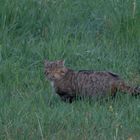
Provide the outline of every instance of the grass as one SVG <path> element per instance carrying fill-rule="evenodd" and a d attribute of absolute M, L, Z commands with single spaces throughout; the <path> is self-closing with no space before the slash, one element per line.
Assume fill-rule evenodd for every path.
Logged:
<path fill-rule="evenodd" d="M 9 0 L 1 0 L 0 3 L 0 140 L 7 140 L 26 139 L 49 140 L 58 139 L 63 140 L 80 139 L 85 140 L 95 139 L 108 140 L 138 140 L 140 136 L 140 99 L 118 93 L 116 100 L 102 101 L 78 101 L 71 104 L 67 104 L 60 101 L 59 97 L 52 93 L 51 85 L 45 78 L 43 64 L 45 58 L 52 60 L 61 59 L 65 59 L 67 66 L 76 70 L 82 69 L 109 70 L 118 73 L 127 81 L 134 85 L 140 85 L 140 15 L 140 3 L 138 0 L 134 1 L 128 0 L 127 1 L 121 0 L 116 1 L 114 0 L 76 0 L 59 0 L 55 1 L 43 0 L 22 0 L 24 1 L 14 0 L 9 2 Z"/>

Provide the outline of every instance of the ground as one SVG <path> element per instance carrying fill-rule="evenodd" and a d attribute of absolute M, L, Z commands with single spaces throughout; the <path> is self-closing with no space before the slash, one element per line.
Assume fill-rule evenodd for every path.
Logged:
<path fill-rule="evenodd" d="M 50 84 L 45 78 L 44 73 L 44 61 L 46 58 L 50 60 L 57 60 L 61 59 L 65 60 L 66 66 L 76 70 L 86 69 L 99 70 L 107 70 L 117 73 L 130 84 L 135 85 L 140 85 L 140 16 L 140 1 L 130 0 L 124 1 L 120 0 L 116 1 L 112 0 L 70 0 L 59 0 L 55 1 L 43 0 L 38 1 L 36 0 L 26 1 L 13 0 L 9 4 L 9 0 L 1 0 L 0 3 L 0 140 L 17 140 L 21 139 L 40 140 L 38 139 L 47 140 L 56 139 L 65 140 L 79 140 L 77 139 L 88 140 L 98 139 L 105 140 L 138 140 L 140 136 L 140 98 L 132 97 L 119 92 L 116 99 L 107 101 L 77 101 L 71 104 L 62 102 L 59 97 L 54 94 Z"/>

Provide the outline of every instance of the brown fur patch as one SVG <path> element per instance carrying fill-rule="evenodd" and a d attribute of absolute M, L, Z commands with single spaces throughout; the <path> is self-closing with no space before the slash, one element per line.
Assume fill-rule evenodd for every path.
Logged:
<path fill-rule="evenodd" d="M 126 85 L 124 82 L 118 75 L 111 72 L 101 71 L 103 72 L 97 71 L 84 70 L 76 71 L 72 70 L 65 67 L 64 65 L 64 61 L 46 61 L 45 64 L 45 74 L 49 81 L 53 82 L 56 93 L 60 96 L 63 101 L 67 101 L 71 102 L 77 97 L 90 97 L 88 98 L 102 97 L 109 96 L 111 93 L 111 96 L 115 96 L 117 90 L 124 92 L 127 92 L 131 94 L 140 94 L 140 88 L 139 90 L 132 87 Z"/>

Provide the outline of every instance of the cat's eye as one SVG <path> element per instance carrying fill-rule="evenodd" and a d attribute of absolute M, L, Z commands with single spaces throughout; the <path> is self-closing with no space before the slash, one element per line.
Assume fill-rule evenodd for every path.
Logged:
<path fill-rule="evenodd" d="M 59 72 L 64 73 L 66 73 L 62 70 Z"/>
<path fill-rule="evenodd" d="M 46 70 L 45 73 L 47 75 L 48 75 L 52 72 L 50 70 Z"/>

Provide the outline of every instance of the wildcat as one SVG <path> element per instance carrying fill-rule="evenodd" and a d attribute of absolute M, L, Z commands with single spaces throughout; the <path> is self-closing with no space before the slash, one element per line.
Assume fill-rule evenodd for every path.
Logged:
<path fill-rule="evenodd" d="M 136 87 L 131 87 L 126 84 L 125 83 L 118 75 L 111 72 L 105 71 L 97 71 L 85 70 L 75 71 L 66 67 L 64 64 L 64 61 L 60 60 L 61 61 L 50 61 L 46 60 L 45 63 L 45 74 L 48 80 L 51 81 L 52 84 L 55 91 L 61 98 L 64 101 L 72 102 L 74 100 L 78 97 L 85 97 L 94 98 L 111 96 L 115 96 L 117 91 L 118 91 L 131 94 L 134 95 L 139 95 L 140 93 L 140 88 Z"/>

